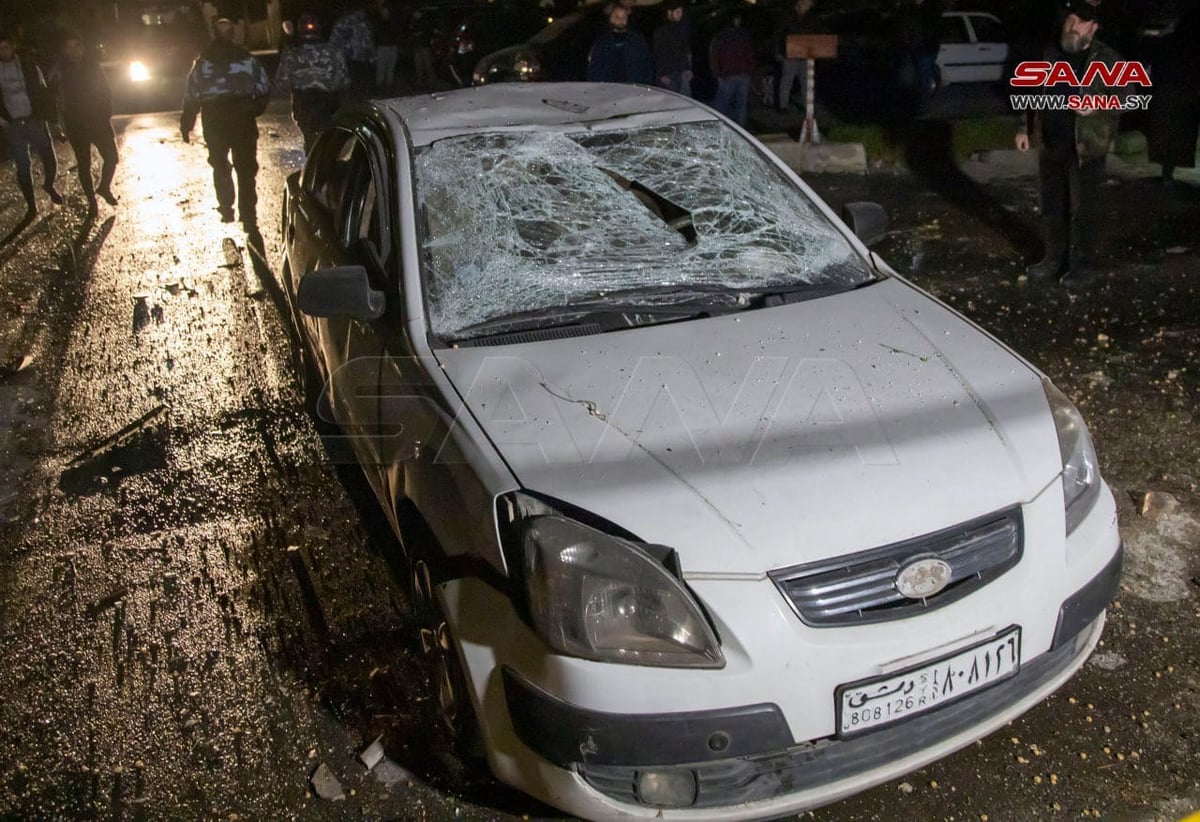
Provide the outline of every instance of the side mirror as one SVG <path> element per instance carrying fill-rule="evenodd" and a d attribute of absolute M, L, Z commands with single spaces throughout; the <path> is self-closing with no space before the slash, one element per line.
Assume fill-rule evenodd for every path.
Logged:
<path fill-rule="evenodd" d="M 304 275 L 300 280 L 297 291 L 297 299 L 300 310 L 307 315 L 315 317 L 346 317 L 370 322 L 383 316 L 385 305 L 385 294 L 371 287 L 366 269 L 362 266 L 352 265 L 313 270 Z"/>
<path fill-rule="evenodd" d="M 890 221 L 886 212 L 882 206 L 873 202 L 851 202 L 843 205 L 841 212 L 842 219 L 865 245 L 870 245 L 884 236 L 888 230 Z"/>

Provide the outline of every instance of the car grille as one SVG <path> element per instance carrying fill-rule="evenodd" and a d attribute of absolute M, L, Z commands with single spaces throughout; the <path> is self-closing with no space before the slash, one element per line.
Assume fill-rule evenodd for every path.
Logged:
<path fill-rule="evenodd" d="M 771 577 L 807 625 L 823 627 L 870 623 L 903 618 L 944 606 L 986 585 L 1016 564 L 1022 553 L 1023 531 L 1019 506 L 1000 513 L 994 514 L 938 532 L 880 548 L 771 572 Z M 951 567 L 950 583 L 938 593 L 923 599 L 911 599 L 898 592 L 895 583 L 897 573 L 907 562 L 922 557 L 939 558 Z"/>

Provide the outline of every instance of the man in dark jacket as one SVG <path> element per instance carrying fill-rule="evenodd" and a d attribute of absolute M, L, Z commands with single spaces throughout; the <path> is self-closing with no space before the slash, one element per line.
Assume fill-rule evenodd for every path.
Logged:
<path fill-rule="evenodd" d="M 658 78 L 658 85 L 691 97 L 692 61 L 690 34 L 690 25 L 684 20 L 683 0 L 668 0 L 664 3 L 666 19 L 653 31 L 653 59 Z"/>
<path fill-rule="evenodd" d="M 1030 111 L 1020 122 L 1014 144 L 1019 151 L 1029 150 L 1032 136 L 1040 141 L 1039 168 L 1042 221 L 1045 238 L 1045 256 L 1026 270 L 1031 279 L 1049 279 L 1064 274 L 1060 283 L 1070 288 L 1087 287 L 1096 277 L 1094 257 L 1099 235 L 1100 191 L 1109 146 L 1115 135 L 1119 118 L 1119 111 L 1052 109 L 1038 112 Z M 1069 63 L 1077 77 L 1083 77 L 1087 66 L 1095 62 L 1112 66 L 1122 58 L 1112 49 L 1096 39 L 1099 0 L 1069 0 L 1059 42 L 1046 50 L 1043 59 L 1052 64 L 1062 61 Z M 1107 86 L 1098 72 L 1089 88 L 1070 88 L 1072 94 L 1109 96 L 1122 94 L 1121 90 Z M 1063 94 L 1062 87 L 1044 87 L 1043 94 Z"/>
<path fill-rule="evenodd" d="M 97 194 L 111 205 L 116 205 L 117 199 L 110 189 L 119 155 L 111 123 L 112 107 L 110 88 L 98 61 L 86 53 L 80 36 L 70 35 L 64 40 L 62 54 L 52 78 L 59 95 L 60 120 L 75 157 L 81 188 L 88 201 L 88 215 L 94 217 L 97 213 Z M 91 164 L 93 144 L 97 149 L 103 162 L 99 187 L 94 186 Z"/>
<path fill-rule="evenodd" d="M 595 40 L 588 55 L 587 80 L 605 82 L 654 84 L 654 65 L 649 45 L 641 32 L 627 28 L 631 9 L 622 2 L 615 2 L 607 6 L 608 26 Z"/>
<path fill-rule="evenodd" d="M 728 26 L 716 34 L 710 46 L 709 65 L 718 82 L 714 103 L 715 108 L 744 127 L 747 122 L 747 114 L 751 77 L 755 67 L 755 55 L 753 42 L 749 33 L 742 25 L 741 13 L 735 11 Z"/>
<path fill-rule="evenodd" d="M 318 133 L 331 123 L 340 104 L 341 93 L 351 85 L 348 69 L 342 50 L 333 44 L 321 41 L 321 29 L 315 15 L 306 14 L 300 16 L 295 34 L 298 42 L 282 52 L 276 78 L 276 86 L 282 89 L 291 88 L 293 118 L 303 135 L 305 152 L 310 150 Z"/>
<path fill-rule="evenodd" d="M 198 114 L 202 116 L 203 133 L 208 150 L 208 162 L 212 166 L 214 186 L 222 221 L 233 222 L 235 193 L 231 170 L 236 171 L 238 216 L 247 230 L 256 228 L 256 202 L 255 179 L 258 168 L 256 153 L 258 132 L 256 118 L 264 112 L 269 100 L 270 84 L 267 72 L 260 62 L 247 51 L 233 42 L 235 27 L 230 20 L 222 18 L 214 23 L 214 40 L 198 57 L 189 73 L 180 124 L 183 140 L 188 143 Z"/>
<path fill-rule="evenodd" d="M 48 87 L 40 69 L 32 62 L 18 57 L 12 40 L 8 35 L 0 34 L 0 126 L 3 130 L 8 154 L 16 163 L 18 183 L 27 204 L 26 222 L 32 220 L 37 211 L 32 175 L 30 151 L 35 151 L 41 160 L 44 178 L 43 187 L 54 204 L 61 204 L 64 200 L 54 185 L 57 172 L 57 160 L 47 124 L 56 119 L 54 96 Z"/>
<path fill-rule="evenodd" d="M 787 40 L 789 36 L 808 34 L 812 33 L 812 27 L 807 18 L 813 6 L 813 0 L 796 0 L 785 14 L 779 26 L 779 32 L 776 46 L 777 58 L 780 64 L 780 72 L 776 105 L 779 112 L 785 111 L 790 101 L 793 87 L 805 75 L 806 63 L 804 59 L 787 57 Z"/>

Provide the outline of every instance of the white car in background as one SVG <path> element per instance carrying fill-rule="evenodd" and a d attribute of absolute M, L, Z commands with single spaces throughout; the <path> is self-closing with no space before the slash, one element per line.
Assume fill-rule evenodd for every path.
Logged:
<path fill-rule="evenodd" d="M 283 275 L 318 408 L 338 422 L 406 549 L 418 619 L 413 622 L 431 661 L 442 728 L 483 753 L 497 778 L 573 815 L 596 819 L 768 819 L 830 802 L 921 767 L 1003 726 L 1064 684 L 1097 645 L 1122 562 L 1114 505 L 1080 413 L 1046 377 L 980 328 L 900 277 L 863 243 L 885 229 L 879 206 L 853 204 L 846 224 L 765 146 L 696 101 L 658 89 L 626 85 L 505 83 L 353 107 L 321 136 L 285 194 Z"/>
<path fill-rule="evenodd" d="M 940 46 L 937 59 L 939 85 L 976 82 L 993 82 L 1001 80 L 1007 65 L 1009 50 L 1003 24 L 995 15 L 982 12 L 951 11 L 943 13 L 940 34 Z"/>

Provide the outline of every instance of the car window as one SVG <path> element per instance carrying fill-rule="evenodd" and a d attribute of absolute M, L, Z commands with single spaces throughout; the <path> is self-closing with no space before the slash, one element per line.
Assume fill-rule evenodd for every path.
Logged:
<path fill-rule="evenodd" d="M 784 288 L 806 284 L 853 285 L 874 278 L 866 263 L 798 187 L 740 136 L 720 123 L 704 122 L 601 132 L 522 131 L 446 138 L 420 150 L 415 167 L 430 326 L 442 336 L 495 317 L 594 299 L 606 293 L 677 284 L 737 288 Z"/>
<path fill-rule="evenodd" d="M 981 15 L 972 15 L 970 19 L 975 35 L 976 41 L 982 43 L 1005 43 L 1006 39 L 1002 26 L 997 20 Z"/>
<path fill-rule="evenodd" d="M 338 129 L 325 132 L 314 148 L 306 167 L 304 187 L 326 211 L 335 227 L 342 225 L 342 204 L 349 179 L 348 170 L 356 138 L 349 132 Z"/>
<path fill-rule="evenodd" d="M 967 43 L 971 42 L 967 33 L 964 19 L 958 15 L 947 15 L 942 18 L 940 33 L 940 41 L 942 45 Z"/>

